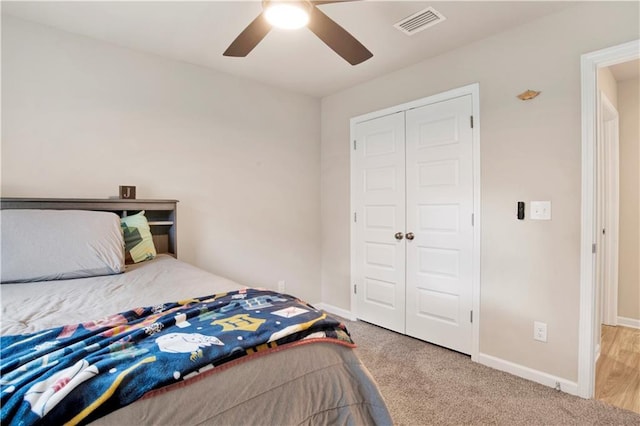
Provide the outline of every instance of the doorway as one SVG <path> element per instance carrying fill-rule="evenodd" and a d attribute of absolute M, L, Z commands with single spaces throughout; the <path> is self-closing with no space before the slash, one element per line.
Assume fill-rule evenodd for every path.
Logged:
<path fill-rule="evenodd" d="M 599 179 L 598 152 L 603 155 L 598 144 L 598 131 L 603 130 L 612 131 L 614 121 L 611 110 L 606 105 L 601 116 L 598 106 L 604 104 L 598 100 L 598 71 L 604 68 L 638 59 L 640 55 L 640 39 L 631 42 L 583 55 L 581 67 L 582 71 L 582 208 L 581 253 L 580 310 L 579 351 L 578 364 L 578 394 L 585 398 L 594 398 L 595 390 L 596 361 L 600 347 L 601 323 L 605 315 L 602 309 L 605 296 L 598 285 L 604 277 L 610 277 L 616 270 L 611 260 L 607 263 L 608 256 L 596 256 L 597 252 L 611 246 L 614 242 L 602 239 L 602 230 L 607 231 L 607 222 L 605 205 L 600 200 L 599 184 L 604 181 Z M 608 318 L 615 317 L 612 321 L 617 321 L 617 315 L 612 312 L 612 295 L 608 294 L 606 298 Z M 600 118 L 608 118 L 599 125 L 597 123 Z"/>
<path fill-rule="evenodd" d="M 634 347 L 634 341 L 640 338 L 640 275 L 638 267 L 640 256 L 640 154 L 638 140 L 640 136 L 638 128 L 640 60 L 634 60 L 599 69 L 597 83 L 598 105 L 596 169 L 596 203 L 597 207 L 596 220 L 597 239 L 596 262 L 596 324 L 601 324 L 601 333 L 596 335 L 596 365 L 595 398 L 619 407 L 640 412 L 640 371 L 636 370 L 640 362 L 640 349 Z"/>

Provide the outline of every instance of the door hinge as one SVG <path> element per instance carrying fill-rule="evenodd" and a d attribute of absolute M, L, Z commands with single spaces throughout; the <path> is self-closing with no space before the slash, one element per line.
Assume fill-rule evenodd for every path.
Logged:
<path fill-rule="evenodd" d="M 353 149 L 356 150 L 357 148 L 357 141 L 355 140 L 353 140 Z"/>
<path fill-rule="evenodd" d="M 470 116 L 470 127 L 473 128 L 474 128 L 474 120 L 473 116 Z"/>
<path fill-rule="evenodd" d="M 353 217 L 354 223 L 358 222 L 357 221 L 357 212 L 354 212 Z"/>
<path fill-rule="evenodd" d="M 354 294 L 357 294 L 357 284 L 354 284 Z"/>
<path fill-rule="evenodd" d="M 474 214 L 472 214 L 471 217 L 471 225 L 474 226 Z"/>
<path fill-rule="evenodd" d="M 596 252 L 596 245 L 594 242 L 592 245 L 592 253 L 595 254 Z"/>
<path fill-rule="evenodd" d="M 470 322 L 473 323 L 473 311 L 470 311 Z"/>

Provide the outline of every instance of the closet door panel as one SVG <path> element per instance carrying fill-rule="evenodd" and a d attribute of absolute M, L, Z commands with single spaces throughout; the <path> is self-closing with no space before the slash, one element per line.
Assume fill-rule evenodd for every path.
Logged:
<path fill-rule="evenodd" d="M 406 148 L 407 232 L 414 234 L 414 240 L 407 241 L 406 300 L 406 333 L 412 336 L 465 353 L 470 353 L 471 349 L 472 264 L 473 238 L 472 218 L 473 208 L 472 131 L 470 123 L 472 112 L 472 103 L 469 95 L 410 110 L 406 112 Z"/>
<path fill-rule="evenodd" d="M 358 318 L 404 334 L 405 328 L 405 252 L 404 239 L 396 239 L 398 231 L 404 235 L 405 223 L 405 150 L 404 113 L 398 113 L 357 124 L 356 129 L 356 141 L 357 147 L 354 153 L 354 199 L 356 218 L 355 257 L 356 258 L 354 276 L 357 287 Z"/>

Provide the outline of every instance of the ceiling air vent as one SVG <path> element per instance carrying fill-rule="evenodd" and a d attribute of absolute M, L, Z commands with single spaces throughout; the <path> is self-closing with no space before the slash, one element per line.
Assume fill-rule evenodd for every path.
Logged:
<path fill-rule="evenodd" d="M 428 7 L 394 24 L 395 27 L 407 35 L 412 35 L 434 25 L 446 20 L 446 17 L 432 7 Z"/>

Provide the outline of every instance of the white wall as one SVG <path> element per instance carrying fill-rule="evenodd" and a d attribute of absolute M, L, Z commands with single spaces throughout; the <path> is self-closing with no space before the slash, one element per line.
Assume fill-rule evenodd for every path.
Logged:
<path fill-rule="evenodd" d="M 104 198 L 117 195 L 118 184 L 137 185 L 138 198 L 178 198 L 178 250 L 181 259 L 246 284 L 275 288 L 278 279 L 286 280 L 287 290 L 313 302 L 319 301 L 319 227 L 319 181 L 320 105 L 318 100 L 202 68 L 122 48 L 3 15 L 2 24 L 2 196 Z"/>
<path fill-rule="evenodd" d="M 618 82 L 619 139 L 620 159 L 620 214 L 618 311 L 618 316 L 640 321 L 640 86 L 638 78 Z"/>
<path fill-rule="evenodd" d="M 484 354 L 573 381 L 577 379 L 579 301 L 581 160 L 580 54 L 638 38 L 638 3 L 590 3 L 584 2 L 558 13 L 327 97 L 322 100 L 322 298 L 325 303 L 349 310 L 350 290 L 349 273 L 349 118 L 475 82 L 480 82 L 482 211 L 480 349 Z M 516 220 L 517 200 L 552 200 L 552 221 Z M 532 340 L 534 319 L 548 323 L 548 344 Z M 533 101 L 522 102 L 514 96 L 527 89 L 541 90 L 542 94 Z"/>

